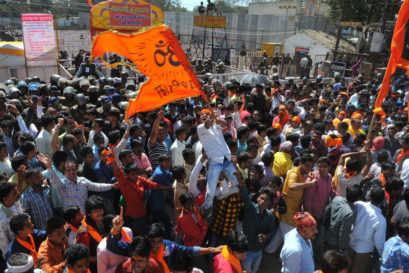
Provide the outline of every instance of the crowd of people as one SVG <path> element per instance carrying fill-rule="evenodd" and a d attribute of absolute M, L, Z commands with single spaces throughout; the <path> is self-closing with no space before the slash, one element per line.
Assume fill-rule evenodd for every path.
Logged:
<path fill-rule="evenodd" d="M 281 262 L 281 272 L 289 273 L 394 272 L 409 272 L 409 128 L 407 114 L 408 77 L 404 75 L 394 77 L 389 94 L 383 104 L 384 116 L 373 116 L 373 107 L 382 78 L 368 80 L 360 75 L 348 81 L 338 76 L 324 83 L 321 78 L 281 81 L 273 76 L 271 84 L 241 85 L 236 78 L 222 84 L 207 73 L 202 83 L 209 100 L 198 97 L 172 102 L 156 110 L 126 118 L 125 114 L 129 99 L 134 98 L 145 79 L 142 74 L 135 80 L 122 71 L 118 78 L 103 77 L 86 58 L 86 63 L 78 65 L 79 72 L 73 81 L 54 74 L 49 80 L 36 77 L 19 80 L 13 77 L 0 85 L 0 245 L 2 269 L 8 272 L 91 272 L 168 273 L 173 272 L 256 273 L 264 256 Z"/>

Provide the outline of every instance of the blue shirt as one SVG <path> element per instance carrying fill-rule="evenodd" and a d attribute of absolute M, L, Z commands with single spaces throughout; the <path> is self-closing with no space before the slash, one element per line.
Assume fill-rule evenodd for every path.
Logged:
<path fill-rule="evenodd" d="M 31 251 L 24 247 L 14 238 L 8 248 L 5 254 L 6 261 L 9 257 L 10 257 L 15 253 L 25 253 L 31 255 Z M 39 248 L 41 243 L 47 238 L 47 234 L 46 231 L 34 229 L 34 233 L 32 235 L 36 248 L 37 252 Z"/>
<path fill-rule="evenodd" d="M 41 171 L 45 170 L 44 169 L 42 166 L 42 165 L 36 157 L 35 157 L 30 160 L 28 160 L 28 162 L 31 168 L 38 169 Z"/>
<path fill-rule="evenodd" d="M 43 186 L 43 190 L 41 194 L 37 192 L 29 185 L 22 195 L 22 203 L 24 210 L 28 212 L 32 218 L 32 221 L 36 228 L 41 230 L 45 230 L 46 226 L 47 220 L 53 216 L 53 212 L 52 208 L 50 190 L 49 186 Z"/>
<path fill-rule="evenodd" d="M 104 163 L 103 164 L 100 160 L 95 164 L 94 169 L 94 171 L 96 175 L 97 181 L 95 182 L 100 181 L 100 177 L 105 177 L 105 182 L 103 183 L 110 183 L 112 184 L 115 180 L 113 169 L 109 167 Z M 114 196 L 114 191 L 112 190 L 108 190 L 110 191 L 100 192 L 96 195 L 107 198 L 113 198 Z"/>
<path fill-rule="evenodd" d="M 149 198 L 150 206 L 151 211 L 160 211 L 165 209 L 166 191 L 164 190 L 150 190 L 149 194 Z M 155 170 L 152 175 L 152 180 L 158 184 L 165 186 L 172 187 L 172 181 L 174 181 L 174 179 L 172 173 L 167 170 L 163 170 L 159 165 Z"/>
<path fill-rule="evenodd" d="M 115 235 L 109 234 L 107 241 L 107 249 L 115 254 L 123 256 L 130 257 L 130 246 L 132 242 L 124 242 L 120 241 L 121 237 L 121 234 Z M 197 246 L 189 247 L 177 244 L 175 242 L 164 239 L 163 241 L 164 251 L 164 257 L 170 256 L 174 252 L 172 251 L 177 251 L 186 252 L 194 256 L 200 256 L 200 247 Z"/>
<path fill-rule="evenodd" d="M 391 238 L 385 243 L 382 258 L 381 273 L 387 273 L 392 272 L 396 270 L 403 269 L 403 272 L 409 272 L 409 245 L 407 242 L 403 241 L 401 237 L 397 235 L 397 236 Z"/>
<path fill-rule="evenodd" d="M 289 232 L 285 235 L 284 244 L 280 254 L 280 258 L 282 259 L 282 266 L 281 273 L 314 273 L 314 267 L 313 251 L 312 246 L 310 240 L 306 241 L 298 232 L 296 228 Z"/>

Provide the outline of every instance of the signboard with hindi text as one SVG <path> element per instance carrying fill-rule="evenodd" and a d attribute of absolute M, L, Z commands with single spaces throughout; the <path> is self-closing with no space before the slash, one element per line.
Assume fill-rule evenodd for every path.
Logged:
<path fill-rule="evenodd" d="M 137 5 L 122 3 L 118 3 L 110 2 L 110 27 L 149 27 L 152 25 L 151 12 L 151 5 L 148 4 L 144 5 Z"/>
<path fill-rule="evenodd" d="M 194 16 L 194 26 L 197 27 L 216 28 L 225 28 L 226 26 L 226 17 L 224 16 L 220 16 L 200 15 L 196 15 L 198 16 Z"/>
<path fill-rule="evenodd" d="M 138 0 L 111 0 L 102 2 L 92 5 L 92 0 L 87 1 L 91 5 L 90 16 L 90 25 L 91 39 L 100 33 L 110 30 L 115 30 L 122 33 L 135 33 L 145 28 L 153 27 L 163 25 L 164 21 L 164 15 L 162 10 L 158 7 L 149 3 L 148 1 Z"/>
<path fill-rule="evenodd" d="M 22 14 L 22 23 L 23 37 L 26 61 L 28 67 L 33 66 L 51 66 L 56 65 L 57 59 L 57 47 L 53 22 L 53 18 L 51 14 Z"/>

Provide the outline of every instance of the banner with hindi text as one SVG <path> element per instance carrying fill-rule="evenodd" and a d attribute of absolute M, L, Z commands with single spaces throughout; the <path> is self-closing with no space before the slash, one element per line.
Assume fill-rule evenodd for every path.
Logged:
<path fill-rule="evenodd" d="M 57 45 L 55 36 L 53 18 L 52 14 L 22 14 L 22 24 L 24 48 L 27 65 L 28 67 L 35 66 L 33 67 L 46 66 L 55 66 L 57 62 Z"/>

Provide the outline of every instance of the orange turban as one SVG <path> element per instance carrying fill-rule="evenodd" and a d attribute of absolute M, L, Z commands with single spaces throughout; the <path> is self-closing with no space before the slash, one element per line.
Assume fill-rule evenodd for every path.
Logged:
<path fill-rule="evenodd" d="M 349 101 L 349 96 L 346 92 L 342 92 L 339 94 L 345 96 Z"/>
<path fill-rule="evenodd" d="M 282 127 L 280 123 L 279 124 L 278 122 L 274 124 L 273 128 L 277 128 L 281 131 L 280 132 L 282 131 Z"/>
<path fill-rule="evenodd" d="M 205 113 L 211 114 L 211 110 L 208 108 L 203 108 L 205 109 L 201 110 L 200 114 L 204 114 Z"/>
<path fill-rule="evenodd" d="M 346 117 L 346 112 L 345 111 L 341 111 L 337 114 L 339 115 L 343 115 L 342 114 Z"/>
<path fill-rule="evenodd" d="M 352 115 L 352 118 L 355 119 L 362 120 L 363 119 L 363 115 L 362 114 L 358 112 L 354 112 Z"/>
<path fill-rule="evenodd" d="M 328 101 L 324 99 L 320 99 L 319 102 L 319 103 L 328 104 Z"/>
<path fill-rule="evenodd" d="M 297 212 L 295 216 L 294 215 L 294 220 L 297 228 L 305 229 L 311 227 L 315 225 L 317 225 L 315 220 L 311 214 L 307 212 Z"/>
<path fill-rule="evenodd" d="M 341 120 L 337 118 L 336 117 L 333 121 L 333 126 L 336 128 L 338 128 L 338 124 L 341 123 Z"/>
<path fill-rule="evenodd" d="M 298 116 L 294 116 L 291 120 L 292 122 L 296 122 L 300 124 L 301 124 L 301 118 Z"/>

